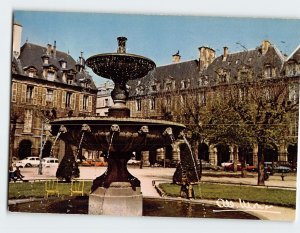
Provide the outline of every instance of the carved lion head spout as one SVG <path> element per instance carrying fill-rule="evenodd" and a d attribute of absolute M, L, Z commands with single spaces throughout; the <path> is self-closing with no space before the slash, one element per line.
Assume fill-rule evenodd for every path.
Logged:
<path fill-rule="evenodd" d="M 82 131 L 87 132 L 91 132 L 91 130 L 89 126 L 90 125 L 84 124 L 83 123 L 81 130 Z"/>
<path fill-rule="evenodd" d="M 111 132 L 120 132 L 120 126 L 116 124 L 113 124 L 110 129 Z"/>
<path fill-rule="evenodd" d="M 171 127 L 168 127 L 168 129 L 167 127 L 163 133 L 164 136 L 169 135 L 173 135 L 173 131 Z"/>
<path fill-rule="evenodd" d="M 59 132 L 62 133 L 66 133 L 67 132 L 67 128 L 63 125 L 61 125 L 59 129 Z"/>
<path fill-rule="evenodd" d="M 149 127 L 147 126 L 142 126 L 138 131 L 139 134 L 142 135 L 149 133 Z"/>

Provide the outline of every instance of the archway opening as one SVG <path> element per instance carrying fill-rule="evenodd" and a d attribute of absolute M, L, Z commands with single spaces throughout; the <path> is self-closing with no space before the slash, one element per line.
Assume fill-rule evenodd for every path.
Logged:
<path fill-rule="evenodd" d="M 31 156 L 32 141 L 28 140 L 25 139 L 21 141 L 19 145 L 18 151 L 18 155 L 19 159 L 23 159 L 27 157 Z"/>
<path fill-rule="evenodd" d="M 230 160 L 230 149 L 228 145 L 219 144 L 215 147 L 217 147 L 217 150 L 218 164 L 220 167 L 221 163 L 226 162 Z"/>
<path fill-rule="evenodd" d="M 267 147 L 264 151 L 264 160 L 267 162 L 277 162 L 278 160 L 278 154 L 277 147 L 275 146 L 271 146 Z"/>
<path fill-rule="evenodd" d="M 203 143 L 201 143 L 198 148 L 198 158 L 199 160 L 203 160 L 209 162 L 209 148 L 207 144 Z"/>
<path fill-rule="evenodd" d="M 293 168 L 297 168 L 297 149 L 298 145 L 297 143 L 293 145 L 289 145 L 288 148 L 288 160 L 291 164 Z"/>
<path fill-rule="evenodd" d="M 42 153 L 42 158 L 48 157 L 52 156 L 51 155 L 52 142 L 48 140 L 47 140 L 44 146 Z"/>
<path fill-rule="evenodd" d="M 239 149 L 239 153 L 238 151 L 239 156 L 239 160 L 242 161 L 246 160 L 246 164 L 253 165 L 253 148 L 252 150 L 251 146 L 240 146 Z"/>

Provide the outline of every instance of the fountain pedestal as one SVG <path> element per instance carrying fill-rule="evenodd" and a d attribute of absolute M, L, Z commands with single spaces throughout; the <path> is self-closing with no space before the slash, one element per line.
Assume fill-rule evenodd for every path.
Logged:
<path fill-rule="evenodd" d="M 133 191 L 131 184 L 128 182 L 112 182 L 109 188 L 99 187 L 89 196 L 89 214 L 98 215 L 106 215 L 127 216 L 142 216 L 142 197 L 141 188 L 137 187 Z"/>

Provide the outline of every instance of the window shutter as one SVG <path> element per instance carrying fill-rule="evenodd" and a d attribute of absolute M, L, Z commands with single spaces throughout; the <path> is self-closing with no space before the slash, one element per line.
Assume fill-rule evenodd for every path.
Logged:
<path fill-rule="evenodd" d="M 17 100 L 17 83 L 12 83 L 12 102 L 16 102 Z"/>
<path fill-rule="evenodd" d="M 42 88 L 42 106 L 46 106 L 46 102 L 47 92 L 47 88 Z"/>
<path fill-rule="evenodd" d="M 34 106 L 35 105 L 37 105 L 38 99 L 38 87 L 34 86 L 33 89 L 33 93 L 32 98 Z"/>
<path fill-rule="evenodd" d="M 88 99 L 88 111 L 91 112 L 92 112 L 92 96 L 89 96 Z"/>
<path fill-rule="evenodd" d="M 53 93 L 53 107 L 56 107 L 57 105 L 57 90 L 54 90 Z"/>
<path fill-rule="evenodd" d="M 75 110 L 76 102 L 76 95 L 74 92 L 71 97 L 71 106 L 72 110 Z"/>
<path fill-rule="evenodd" d="M 79 101 L 79 111 L 82 111 L 83 109 L 83 96 L 84 95 L 80 94 Z"/>
<path fill-rule="evenodd" d="M 66 100 L 66 91 L 62 91 L 62 95 L 61 108 L 65 109 L 63 108 L 65 108 Z"/>
<path fill-rule="evenodd" d="M 20 84 L 22 85 L 21 92 L 21 103 L 26 103 L 26 93 L 27 85 L 25 84 Z"/>

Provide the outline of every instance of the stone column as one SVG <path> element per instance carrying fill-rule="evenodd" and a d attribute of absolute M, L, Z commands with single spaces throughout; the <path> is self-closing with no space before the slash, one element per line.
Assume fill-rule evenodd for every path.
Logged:
<path fill-rule="evenodd" d="M 288 160 L 288 155 L 287 146 L 286 148 L 285 144 L 280 144 L 279 147 L 278 157 L 278 161 L 280 161 L 287 162 Z"/>
<path fill-rule="evenodd" d="M 258 145 L 256 144 L 253 145 L 253 151 L 252 149 L 253 153 L 252 151 L 253 159 L 253 166 L 258 166 Z"/>
<path fill-rule="evenodd" d="M 160 148 L 156 150 L 156 160 L 158 161 L 162 161 L 164 158 L 164 152 L 163 148 Z"/>
<path fill-rule="evenodd" d="M 209 145 L 209 161 L 211 164 L 216 166 L 218 162 L 217 153 L 217 147 L 216 149 L 215 145 Z"/>
<path fill-rule="evenodd" d="M 149 157 L 149 151 L 142 151 L 141 154 L 142 154 L 143 166 L 150 166 Z"/>
<path fill-rule="evenodd" d="M 176 162 L 180 160 L 180 149 L 179 144 L 180 143 L 176 142 L 172 145 L 173 150 L 172 151 L 172 161 Z"/>

